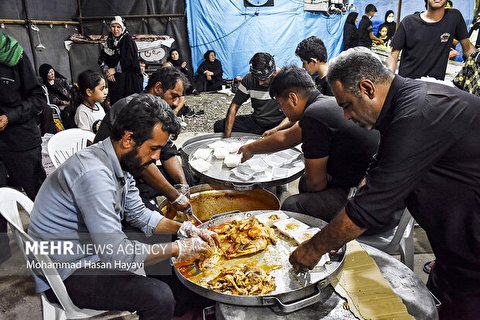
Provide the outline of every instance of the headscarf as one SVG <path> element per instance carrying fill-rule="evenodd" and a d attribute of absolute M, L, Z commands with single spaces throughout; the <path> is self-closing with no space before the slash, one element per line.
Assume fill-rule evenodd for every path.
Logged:
<path fill-rule="evenodd" d="M 0 63 L 6 64 L 7 66 L 11 67 L 16 66 L 23 54 L 23 49 L 18 43 L 15 39 L 7 35 L 0 31 Z"/>
<path fill-rule="evenodd" d="M 171 49 L 169 52 L 169 54 L 167 60 L 169 62 L 175 67 L 177 68 L 181 68 L 181 65 L 183 62 L 180 55 L 179 51 L 176 49 Z M 174 60 L 171 58 L 171 54 L 173 51 L 177 51 L 179 54 L 179 58 L 178 60 Z M 208 60 L 208 55 L 207 58 Z"/>
<path fill-rule="evenodd" d="M 355 24 L 355 20 L 357 19 L 358 15 L 358 13 L 356 12 L 350 12 L 348 16 L 347 15 L 346 23 L 353 24 Z"/>
<path fill-rule="evenodd" d="M 48 79 L 48 74 L 51 68 L 52 69 L 53 69 L 55 74 L 55 78 L 64 78 L 65 80 L 65 77 L 54 69 L 51 65 L 47 64 L 42 64 L 39 68 L 39 74 L 42 79 L 44 84 L 48 86 L 49 86 Z"/>
<path fill-rule="evenodd" d="M 120 50 L 118 46 L 119 43 L 127 32 L 126 28 L 121 17 L 119 16 L 115 16 L 115 19 L 111 21 L 110 25 L 117 24 L 121 26 L 122 28 L 122 32 L 120 36 L 116 37 L 110 32 L 107 39 L 106 44 L 103 51 L 109 56 L 112 56 L 116 54 L 118 55 L 120 54 Z"/>
<path fill-rule="evenodd" d="M 216 52 L 213 50 L 210 50 L 206 51 L 204 55 L 204 59 L 207 61 L 209 61 L 209 56 L 211 52 L 212 54 L 212 51 L 215 55 L 216 57 Z"/>

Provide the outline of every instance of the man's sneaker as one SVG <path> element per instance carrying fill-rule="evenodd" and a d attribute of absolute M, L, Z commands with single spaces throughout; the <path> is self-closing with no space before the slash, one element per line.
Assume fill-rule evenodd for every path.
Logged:
<path fill-rule="evenodd" d="M 200 110 L 196 112 L 195 111 L 195 116 L 203 116 L 205 114 L 204 110 Z"/>
<path fill-rule="evenodd" d="M 196 115 L 195 114 L 194 110 L 191 110 L 189 111 L 185 114 L 186 119 L 187 118 L 192 118 Z"/>

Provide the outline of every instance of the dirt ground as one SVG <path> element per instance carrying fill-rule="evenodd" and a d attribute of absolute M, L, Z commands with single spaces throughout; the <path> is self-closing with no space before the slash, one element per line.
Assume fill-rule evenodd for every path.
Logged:
<path fill-rule="evenodd" d="M 215 121 L 225 118 L 229 106 L 234 96 L 230 91 L 230 95 L 219 93 L 202 93 L 198 95 L 187 95 L 185 105 L 188 106 L 197 112 L 204 109 L 205 114 L 200 116 L 196 116 L 192 118 L 183 117 L 183 121 L 188 125 L 181 132 L 198 132 L 213 133 L 213 126 Z M 249 114 L 253 112 L 250 101 L 248 101 L 242 105 L 237 114 Z"/>

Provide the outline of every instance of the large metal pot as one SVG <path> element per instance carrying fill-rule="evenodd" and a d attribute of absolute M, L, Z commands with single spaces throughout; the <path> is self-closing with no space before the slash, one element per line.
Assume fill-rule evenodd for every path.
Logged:
<path fill-rule="evenodd" d="M 246 296 L 221 293 L 207 288 L 190 280 L 186 277 L 176 268 L 174 269 L 177 276 L 182 283 L 188 288 L 196 293 L 213 300 L 223 303 L 244 306 L 267 306 L 284 313 L 288 313 L 296 311 L 320 301 L 325 298 L 325 287 L 330 284 L 331 280 L 340 270 L 344 260 L 345 246 L 332 258 L 330 263 L 325 264 L 325 267 L 316 267 L 308 273 L 308 277 L 303 284 L 299 280 L 291 271 L 291 266 L 288 260 L 288 254 L 283 254 L 284 249 L 292 244 L 279 238 L 276 245 L 272 245 L 271 251 L 273 255 L 277 252 L 283 252 L 274 256 L 273 264 L 277 265 L 281 265 L 281 268 L 271 272 L 276 272 L 276 289 L 272 292 L 266 295 L 260 296 Z M 208 228 L 237 219 L 244 219 L 259 214 L 264 213 L 269 211 L 261 210 L 263 211 L 256 211 L 236 213 L 229 213 L 215 217 L 199 226 L 201 228 Z M 289 216 L 299 220 L 311 226 L 322 228 L 327 224 L 319 219 L 309 216 L 293 212 L 283 211 Z M 264 254 L 263 252 L 246 259 L 251 259 L 250 263 L 257 265 L 263 264 L 264 260 L 259 260 L 258 256 Z M 246 263 L 241 259 L 235 259 L 234 263 Z"/>
<path fill-rule="evenodd" d="M 269 191 L 260 188 L 251 190 L 240 191 L 227 189 L 222 186 L 217 186 L 206 184 L 191 187 L 190 191 L 192 208 L 194 213 L 200 220 L 205 221 L 209 220 L 214 215 L 226 212 L 235 211 L 270 210 L 276 210 L 280 208 L 280 202 L 276 195 Z M 177 213 L 170 204 L 167 199 L 158 204 L 164 216 L 172 219 L 176 217 Z"/>

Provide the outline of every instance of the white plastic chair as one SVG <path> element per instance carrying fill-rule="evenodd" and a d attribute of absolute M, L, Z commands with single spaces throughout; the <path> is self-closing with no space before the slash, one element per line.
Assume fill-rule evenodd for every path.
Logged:
<path fill-rule="evenodd" d="M 404 208 L 398 226 L 393 229 L 377 235 L 367 236 L 362 236 L 357 239 L 360 242 L 372 246 L 389 254 L 393 254 L 400 250 L 401 262 L 413 271 L 414 267 L 414 243 L 413 232 L 414 220 L 407 208 Z"/>
<path fill-rule="evenodd" d="M 95 135 L 93 132 L 76 128 L 70 129 L 59 132 L 50 138 L 47 148 L 48 148 L 48 153 L 52 161 L 56 169 L 65 161 L 74 154 L 87 146 L 87 141 L 93 142 Z"/>
<path fill-rule="evenodd" d="M 54 292 L 61 305 L 49 302 L 43 293 L 41 295 L 43 319 L 46 320 L 80 319 L 89 318 L 107 312 L 103 311 L 87 309 L 81 309 L 75 306 L 71 300 L 67 292 L 63 282 L 56 269 L 45 268 L 41 267 L 41 273 L 45 278 Z M 33 207 L 33 203 L 27 196 L 16 190 L 9 188 L 0 188 L 0 214 L 3 215 L 12 228 L 13 233 L 17 243 L 23 254 L 26 261 L 28 259 L 25 253 L 25 242 L 35 242 L 25 231 L 19 213 L 17 204 L 19 204 L 29 215 Z M 38 254 L 33 254 L 34 258 L 42 265 L 52 265 L 52 262 L 48 255 Z"/>

